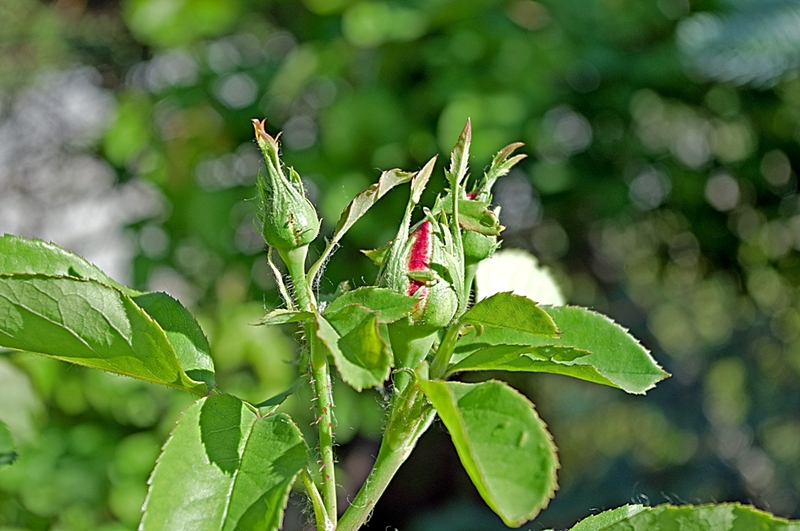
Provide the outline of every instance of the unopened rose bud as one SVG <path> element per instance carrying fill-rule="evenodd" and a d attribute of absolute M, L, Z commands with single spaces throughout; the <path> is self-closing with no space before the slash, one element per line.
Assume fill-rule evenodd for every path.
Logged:
<path fill-rule="evenodd" d="M 279 147 L 278 138 L 270 136 L 264 129 L 264 120 L 260 121 L 253 119 L 253 123 L 257 142 L 264 156 L 267 168 L 266 174 L 259 174 L 257 185 L 258 193 L 259 215 L 261 230 L 267 244 L 284 253 L 307 245 L 315 239 L 319 232 L 320 222 L 315 208 L 305 196 L 301 179 L 293 169 L 288 168 L 288 179 L 279 156 Z"/>
<path fill-rule="evenodd" d="M 408 273 L 410 281 L 408 291 L 408 295 L 416 295 L 421 299 L 412 316 L 413 323 L 432 329 L 438 329 L 444 327 L 452 320 L 458 305 L 457 296 L 450 283 L 435 272 L 432 266 L 441 251 L 443 244 L 439 236 L 433 230 L 433 224 L 428 220 L 424 220 L 412 234 L 410 238 L 411 244 L 408 260 Z M 424 279 L 429 275 L 431 280 Z"/>
<path fill-rule="evenodd" d="M 394 275 L 381 275 L 380 281 L 383 285 L 412 296 L 418 297 L 420 301 L 410 316 L 411 324 L 424 330 L 437 330 L 447 325 L 452 319 L 458 307 L 457 296 L 450 283 L 435 270 L 441 269 L 435 266 L 442 251 L 443 243 L 432 222 L 424 219 L 411 233 L 406 243 L 405 248 L 388 256 L 385 271 L 393 271 Z"/>

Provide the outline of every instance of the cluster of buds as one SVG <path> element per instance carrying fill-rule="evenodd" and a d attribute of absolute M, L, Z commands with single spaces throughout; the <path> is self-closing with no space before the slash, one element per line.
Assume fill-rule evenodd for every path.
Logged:
<path fill-rule="evenodd" d="M 447 172 L 450 188 L 446 196 L 438 198 L 432 210 L 427 211 L 423 220 L 409 230 L 411 213 L 421 193 L 412 181 L 412 192 L 401 227 L 380 264 L 378 284 L 418 298 L 419 302 L 408 317 L 389 326 L 389 333 L 397 367 L 413 369 L 424 360 L 441 329 L 449 325 L 458 314 L 466 309 L 469 293 L 477 264 L 494 253 L 498 246 L 497 237 L 503 229 L 498 220 L 499 211 L 491 208 L 491 189 L 497 179 L 509 172 L 525 155 L 510 156 L 521 144 L 511 144 L 497 154 L 481 180 L 474 185 L 471 192 L 466 192 L 466 186 L 471 129 L 468 121 L 451 155 L 451 165 Z"/>
<path fill-rule="evenodd" d="M 396 237 L 385 250 L 366 252 L 380 267 L 377 285 L 419 299 L 409 315 L 387 325 L 395 366 L 400 372 L 394 384 L 407 379 L 408 369 L 415 369 L 429 353 L 440 331 L 466 310 L 477 264 L 491 255 L 498 246 L 497 238 L 503 228 L 498 221 L 499 211 L 491 208 L 491 189 L 497 179 L 508 172 L 525 155 L 511 155 L 521 144 L 511 144 L 496 154 L 484 176 L 467 192 L 469 150 L 471 141 L 471 126 L 468 120 L 451 154 L 451 165 L 446 171 L 449 189 L 425 214 L 422 220 L 412 227 L 411 218 L 434 167 L 435 157 L 411 178 L 411 196 Z M 303 275 L 307 247 L 318 235 L 320 224 L 315 208 L 305 196 L 301 179 L 292 168 L 285 168 L 280 160 L 278 138 L 270 135 L 264 130 L 264 121 L 253 120 L 257 142 L 265 158 L 267 172 L 258 177 L 258 194 L 260 229 L 268 245 L 275 248 L 289 267 L 293 279 Z M 295 287 L 295 295 L 307 300 L 298 302 L 301 308 L 307 307 L 311 297 Z M 291 302 L 282 290 L 289 306 Z"/>
<path fill-rule="evenodd" d="M 425 219 L 412 229 L 408 238 L 403 245 L 398 245 L 396 252 L 390 251 L 379 275 L 378 285 L 391 288 L 407 295 L 417 297 L 419 302 L 409 317 L 411 323 L 424 331 L 435 331 L 447 325 L 453 319 L 458 307 L 458 298 L 450 280 L 450 272 L 446 268 L 445 255 L 446 249 L 443 234 L 447 228 L 435 220 Z"/>

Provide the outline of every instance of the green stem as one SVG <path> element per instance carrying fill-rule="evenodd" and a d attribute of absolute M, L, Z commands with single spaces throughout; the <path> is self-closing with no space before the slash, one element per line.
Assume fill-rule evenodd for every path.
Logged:
<path fill-rule="evenodd" d="M 337 508 L 337 500 L 333 448 L 332 414 L 333 404 L 331 390 L 331 381 L 327 356 L 320 341 L 316 336 L 317 328 L 316 320 L 306 323 L 306 336 L 310 345 L 311 369 L 316 401 L 317 419 L 320 455 L 320 472 L 322 480 L 322 493 L 328 518 L 335 522 L 338 515 Z"/>
<path fill-rule="evenodd" d="M 331 391 L 331 379 L 326 352 L 317 335 L 317 326 L 316 319 L 305 323 L 305 334 L 309 345 L 310 357 L 309 363 L 315 395 L 319 446 L 322 494 L 325 510 L 326 520 L 336 522 L 338 514 L 333 448 L 333 416 L 332 412 L 333 406 Z M 316 313 L 316 302 L 305 272 L 305 262 L 307 254 L 307 245 L 281 254 L 282 258 L 286 264 L 293 284 L 293 291 L 300 309 Z"/>
<path fill-rule="evenodd" d="M 400 467 L 409 457 L 421 435 L 425 432 L 432 422 L 435 412 L 417 385 L 411 385 L 397 397 L 372 471 L 338 524 L 337 531 L 356 531 L 366 523 L 377 502 Z"/>
<path fill-rule="evenodd" d="M 305 311 L 314 311 L 316 304 L 311 288 L 306 279 L 305 268 L 308 246 L 302 246 L 286 252 L 279 251 L 281 257 L 287 267 L 292 283 L 293 292 L 299 308 Z"/>
<path fill-rule="evenodd" d="M 327 517 L 324 503 L 310 473 L 307 469 L 302 469 L 301 476 L 308 495 L 312 502 L 316 523 L 316 527 L 317 531 L 329 531 L 335 529 L 335 525 Z"/>
<path fill-rule="evenodd" d="M 450 325 L 435 355 L 431 365 L 430 374 L 432 379 L 440 379 L 444 376 L 453 353 L 458 336 L 462 326 L 458 321 Z"/>

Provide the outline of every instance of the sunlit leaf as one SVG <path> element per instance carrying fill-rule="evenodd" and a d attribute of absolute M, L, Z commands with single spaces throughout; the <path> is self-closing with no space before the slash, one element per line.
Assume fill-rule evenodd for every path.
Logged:
<path fill-rule="evenodd" d="M 491 297 L 481 300 L 466 312 L 461 319 L 462 323 L 467 323 L 481 326 L 508 329 L 553 338 L 558 336 L 558 329 L 550 316 L 534 302 L 525 297 L 506 292 L 496 294 Z"/>
<path fill-rule="evenodd" d="M 499 344 L 485 347 L 474 351 L 450 367 L 447 373 L 451 374 L 463 371 L 502 370 L 518 370 L 517 367 L 526 363 L 543 362 L 559 362 L 572 361 L 578 358 L 591 354 L 590 352 L 570 347 L 556 347 L 551 345 L 529 346 Z M 521 357 L 526 361 L 519 361 Z"/>
<path fill-rule="evenodd" d="M 47 275 L 57 277 L 71 277 L 93 280 L 118 290 L 127 295 L 153 319 L 164 331 L 177 356 L 182 368 L 190 378 L 206 383 L 209 388 L 214 386 L 214 368 L 207 339 L 199 325 L 190 312 L 177 301 L 166 293 L 142 293 L 119 284 L 109 277 L 101 270 L 80 256 L 51 243 L 8 235 L 4 235 L 0 240 L 0 275 L 29 274 Z"/>
<path fill-rule="evenodd" d="M 190 379 L 182 369 L 176 353 L 163 329 L 126 294 L 94 280 L 26 274 L 8 276 L 0 275 L 0 346 L 33 352 L 93 368 L 100 369 L 201 394 L 206 393 L 206 385 Z"/>
<path fill-rule="evenodd" d="M 517 527 L 530 520 L 547 505 L 556 488 L 556 471 L 558 465 L 555 447 L 543 421 L 539 418 L 533 406 L 525 397 L 503 382 L 489 381 L 476 384 L 423 380 L 418 383 L 434 406 L 449 432 L 464 467 L 484 500 L 507 525 Z"/>
<path fill-rule="evenodd" d="M 139 293 L 117 283 L 96 266 L 75 253 L 70 252 L 54 244 L 35 239 L 29 239 L 6 234 L 0 238 L 0 274 L 8 275 L 24 273 L 57 276 L 69 276 L 86 279 L 92 279 L 125 292 L 130 295 Z"/>
<path fill-rule="evenodd" d="M 357 390 L 377 386 L 384 382 L 389 376 L 392 364 L 391 350 L 379 331 L 377 314 L 362 306 L 353 304 L 346 306 L 336 313 L 317 317 L 318 330 L 316 334 L 328 350 L 343 380 Z"/>
<path fill-rule="evenodd" d="M 417 298 L 408 296 L 391 289 L 370 286 L 360 288 L 346 292 L 331 302 L 325 309 L 325 315 L 333 314 L 352 304 L 358 304 L 376 313 L 378 317 L 378 322 L 382 324 L 392 323 L 408 315 L 419 302 Z"/>
<path fill-rule="evenodd" d="M 163 449 L 149 482 L 150 486 L 145 504 L 140 530 L 189 529 L 196 531 L 232 531 L 237 530 L 268 531 L 280 529 L 289 493 L 295 478 L 307 462 L 307 448 L 299 430 L 285 414 L 259 417 L 241 401 L 229 395 L 217 395 L 199 400 L 183 413 Z"/>
<path fill-rule="evenodd" d="M 647 350 L 624 329 L 605 316 L 584 308 L 567 306 L 542 306 L 562 332 L 559 338 L 547 338 L 515 330 L 487 328 L 480 334 L 472 330 L 460 338 L 456 345 L 453 366 L 460 366 L 464 370 L 501 370 L 531 372 L 545 372 L 565 375 L 619 388 L 631 393 L 642 394 L 668 375 L 653 359 Z M 547 361 L 527 355 L 501 360 L 481 360 L 471 361 L 470 357 L 492 345 L 515 345 L 537 347 L 556 347 L 591 353 L 571 359 L 552 357 Z"/>
<path fill-rule="evenodd" d="M 210 388 L 215 386 L 215 373 L 208 340 L 196 320 L 189 311 L 176 300 L 167 294 L 162 292 L 146 293 L 132 297 L 135 303 L 147 312 L 160 326 L 165 332 L 170 343 L 174 349 L 183 370 L 192 380 L 204 382 Z"/>

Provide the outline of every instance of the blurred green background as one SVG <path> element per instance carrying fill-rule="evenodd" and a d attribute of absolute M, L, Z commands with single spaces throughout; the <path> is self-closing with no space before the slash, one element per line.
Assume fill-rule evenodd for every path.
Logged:
<path fill-rule="evenodd" d="M 285 389 L 294 377 L 299 336 L 292 330 L 249 326 L 279 302 L 254 225 L 254 179 L 260 162 L 249 119 L 266 116 L 269 131 L 282 131 L 284 159 L 298 169 L 329 230 L 347 201 L 391 166 L 414 170 L 434 154 L 447 154 L 468 115 L 474 123 L 473 169 L 477 173 L 503 145 L 521 139 L 529 158 L 495 187 L 507 246 L 532 250 L 556 275 L 569 301 L 605 312 L 637 335 L 672 376 L 643 398 L 554 375 L 512 377 L 511 382 L 533 399 L 561 450 L 560 488 L 550 507 L 524 529 L 565 528 L 591 513 L 626 503 L 742 501 L 795 519 L 800 516 L 800 203 L 796 181 L 800 153 L 800 3 L 786 0 L 558 0 L 274 1 L 232 0 L 2 0 L 0 12 L 0 231 L 47 239 L 85 255 L 120 281 L 142 289 L 167 290 L 197 312 L 211 342 L 221 389 L 259 402 Z M 21 457 L 0 471 L 0 530 L 135 530 L 150 470 L 188 395 L 46 359 L 0 352 L 0 416 L 16 434 Z M 427 434 L 375 512 L 370 529 L 437 530 L 505 529 L 471 487 L 440 423 Z M 380 395 L 335 385 L 341 497 L 351 497 L 375 454 L 383 415 Z M 322 294 L 346 279 L 356 286 L 373 280 L 376 269 L 357 250 L 381 245 L 393 236 L 406 197 L 398 190 L 355 226 L 330 263 Z M 310 511 L 299 495 L 291 497 L 285 529 L 307 529 Z M 313 420 L 303 390 L 285 405 L 303 427 Z"/>

